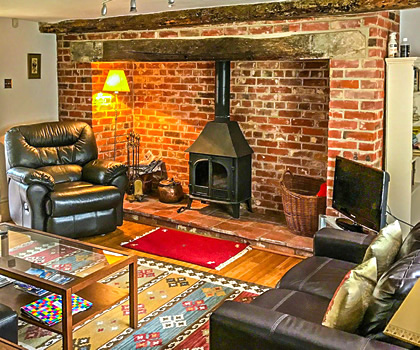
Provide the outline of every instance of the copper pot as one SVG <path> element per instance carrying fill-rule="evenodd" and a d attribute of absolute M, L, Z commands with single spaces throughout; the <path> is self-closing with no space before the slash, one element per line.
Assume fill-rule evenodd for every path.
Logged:
<path fill-rule="evenodd" d="M 175 180 L 173 178 L 169 180 L 164 180 L 160 181 L 158 186 L 159 200 L 164 203 L 174 203 L 178 202 L 183 199 L 184 193 L 180 182 Z"/>

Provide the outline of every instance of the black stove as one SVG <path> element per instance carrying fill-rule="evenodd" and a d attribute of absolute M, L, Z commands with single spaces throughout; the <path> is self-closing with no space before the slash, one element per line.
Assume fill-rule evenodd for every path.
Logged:
<path fill-rule="evenodd" d="M 216 61 L 215 108 L 215 120 L 206 124 L 202 132 L 192 146 L 185 151 L 189 153 L 189 193 L 187 206 L 179 209 L 178 212 L 191 208 L 192 200 L 198 200 L 205 202 L 212 202 L 232 206 L 233 217 L 240 218 L 240 203 L 245 202 L 249 211 L 252 211 L 251 202 L 251 167 L 253 151 L 246 140 L 237 122 L 230 120 L 230 61 Z"/>

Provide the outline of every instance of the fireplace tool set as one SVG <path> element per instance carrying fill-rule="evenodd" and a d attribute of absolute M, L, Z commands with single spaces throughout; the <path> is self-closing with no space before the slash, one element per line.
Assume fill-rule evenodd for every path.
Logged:
<path fill-rule="evenodd" d="M 129 183 L 127 193 L 128 194 L 127 199 L 130 201 L 141 201 L 144 197 L 144 193 L 151 191 L 152 179 L 152 174 L 158 170 L 162 170 L 163 164 L 162 159 L 154 159 L 150 162 L 149 162 L 153 157 L 153 153 L 148 152 L 144 158 L 140 159 L 140 135 L 136 133 L 132 132 L 127 136 L 127 154 L 128 176 Z"/>

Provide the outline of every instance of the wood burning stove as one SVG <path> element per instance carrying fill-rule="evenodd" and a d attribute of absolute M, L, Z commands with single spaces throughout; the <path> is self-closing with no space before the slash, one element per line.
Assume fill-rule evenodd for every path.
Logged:
<path fill-rule="evenodd" d="M 240 203 L 245 202 L 249 211 L 252 211 L 251 204 L 251 167 L 253 151 L 246 140 L 237 122 L 231 121 L 229 116 L 230 104 L 230 61 L 217 61 L 216 66 L 215 120 L 207 124 L 193 145 L 185 151 L 190 152 L 189 167 L 189 193 L 187 206 L 180 208 L 178 212 L 191 208 L 192 200 L 225 204 L 232 206 L 233 216 L 238 219 L 240 215 Z"/>

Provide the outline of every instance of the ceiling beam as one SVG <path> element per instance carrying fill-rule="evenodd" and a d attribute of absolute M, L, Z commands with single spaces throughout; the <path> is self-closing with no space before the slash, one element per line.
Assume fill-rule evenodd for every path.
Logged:
<path fill-rule="evenodd" d="M 116 61 L 133 61 L 137 62 L 148 61 L 188 61 L 231 60 L 264 60 L 283 59 L 345 58 L 361 58 L 366 57 L 366 35 L 358 30 L 350 30 L 327 33 L 298 34 L 278 37 L 263 38 L 253 37 L 223 37 L 176 39 L 149 39 L 127 40 L 87 41 L 70 42 L 71 62 Z"/>
<path fill-rule="evenodd" d="M 57 23 L 40 23 L 40 31 L 44 33 L 82 33 L 139 30 L 152 30 L 176 27 L 182 27 L 239 22 L 294 19 L 327 16 L 333 16 L 390 10 L 397 10 L 420 7 L 420 0 L 288 0 L 277 2 L 241 5 L 172 11 L 150 14 L 124 16 L 85 20 L 70 20 Z"/>

